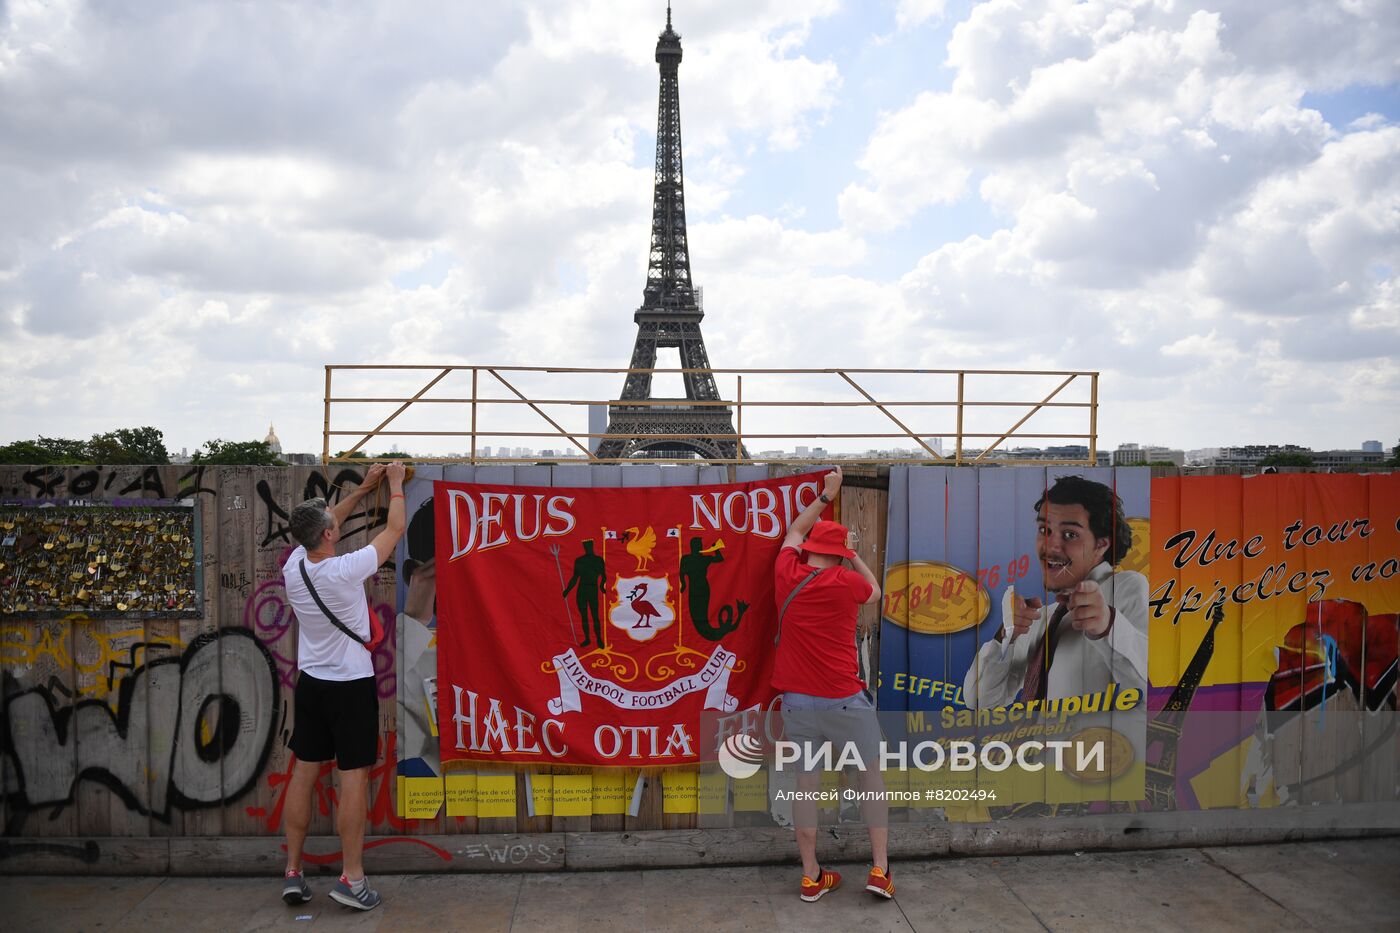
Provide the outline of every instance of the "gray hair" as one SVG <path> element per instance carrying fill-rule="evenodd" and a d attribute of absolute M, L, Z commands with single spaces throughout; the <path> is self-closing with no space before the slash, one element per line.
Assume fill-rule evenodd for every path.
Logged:
<path fill-rule="evenodd" d="M 294 508 L 290 514 L 288 523 L 291 534 L 296 541 L 309 550 L 313 550 L 319 545 L 323 532 L 332 528 L 333 524 L 326 500 L 322 498 L 313 498 L 305 501 Z"/>

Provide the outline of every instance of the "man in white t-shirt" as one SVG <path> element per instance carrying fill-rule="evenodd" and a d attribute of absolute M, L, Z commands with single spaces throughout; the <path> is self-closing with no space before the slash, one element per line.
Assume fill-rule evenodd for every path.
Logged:
<path fill-rule="evenodd" d="M 399 462 L 373 465 L 362 483 L 332 507 L 322 499 L 311 499 L 293 508 L 289 518 L 290 532 L 299 545 L 282 566 L 288 600 L 298 620 L 297 682 L 294 693 L 294 731 L 289 745 L 296 758 L 284 807 L 288 859 L 284 877 L 283 900 L 290 905 L 303 903 L 313 896 L 302 875 L 302 851 L 310 819 L 315 780 L 322 764 L 334 759 L 339 779 L 337 829 L 343 849 L 343 873 L 329 895 L 339 903 L 366 911 L 378 906 L 381 896 L 366 883 L 362 859 L 370 768 L 377 758 L 378 704 L 371 653 L 367 645 L 372 629 L 364 583 L 391 557 L 406 528 L 403 489 L 405 466 Z M 366 546 L 345 555 L 335 555 L 343 524 L 360 500 L 386 478 L 391 488 L 386 526 Z"/>

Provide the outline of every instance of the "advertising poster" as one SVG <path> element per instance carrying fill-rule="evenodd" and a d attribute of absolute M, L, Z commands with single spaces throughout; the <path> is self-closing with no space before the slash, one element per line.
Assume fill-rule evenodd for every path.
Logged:
<path fill-rule="evenodd" d="M 1077 804 L 1087 800 L 1141 800 L 1144 792 L 1148 647 L 1149 470 L 1036 468 L 972 470 L 923 467 L 892 471 L 878 703 L 883 712 L 906 710 L 906 741 L 1004 743 L 1014 756 L 963 773 L 911 774 L 909 780 L 950 784 L 947 800 L 1006 805 L 1051 802 Z M 1081 763 L 1076 753 L 1054 766 L 1057 742 L 1093 746 L 1098 752 Z M 899 719 L 886 715 L 886 731 L 898 731 Z"/>
<path fill-rule="evenodd" d="M 975 470 L 915 467 L 892 470 L 878 705 L 903 738 L 1024 744 L 1071 740 L 1103 749 L 1085 765 L 1070 755 L 1052 768 L 1047 756 L 948 777 L 909 776 L 908 781 L 951 781 L 963 791 L 947 799 L 976 805 L 948 815 L 976 819 L 1010 815 L 1260 806 L 1394 796 L 1397 616 L 1400 605 L 1400 477 L 1393 475 L 1283 475 L 1151 478 L 1148 468 L 1028 468 Z"/>

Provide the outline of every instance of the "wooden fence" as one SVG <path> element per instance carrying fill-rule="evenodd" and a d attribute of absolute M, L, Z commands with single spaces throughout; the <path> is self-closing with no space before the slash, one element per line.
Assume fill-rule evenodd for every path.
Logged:
<path fill-rule="evenodd" d="M 290 704 L 295 672 L 295 627 L 281 587 L 280 563 L 293 546 L 286 519 L 294 504 L 318 494 L 333 501 L 364 472 L 360 467 L 151 467 L 0 467 L 0 497 L 7 501 L 190 500 L 197 506 L 201 538 L 195 570 L 202 576 L 204 612 L 188 618 L 5 617 L 0 625 L 0 669 L 3 673 L 4 717 L 1 870 L 17 870 L 7 856 L 26 854 L 21 871 L 102 862 L 110 870 L 184 870 L 229 871 L 276 862 L 277 850 L 265 837 L 280 835 L 290 767 Z M 606 867 L 649 858 L 634 843 L 649 830 L 682 831 L 682 835 L 656 837 L 682 853 L 679 864 L 714 859 L 705 848 L 722 837 L 734 858 L 751 861 L 787 855 L 788 837 L 764 814 L 664 814 L 660 781 L 648 780 L 636 815 L 528 816 L 523 774 L 518 776 L 515 817 L 402 819 L 396 808 L 396 639 L 391 637 L 374 653 L 381 693 L 380 758 L 372 773 L 368 819 L 374 841 L 413 836 L 419 845 L 379 851 L 377 865 L 419 870 L 455 860 L 453 867 L 563 868 L 563 838 L 573 839 L 579 853 L 570 866 Z M 764 478 L 778 469 L 765 466 L 426 466 L 418 476 L 495 483 L 613 486 L 676 485 Z M 852 470 L 842 502 L 842 519 L 876 548 L 875 572 L 883 572 L 887 494 L 873 471 Z M 344 527 L 348 544 L 362 544 L 384 520 L 383 503 L 369 499 Z M 313 809 L 312 838 L 333 836 L 333 794 L 328 766 Z M 396 576 L 386 569 L 373 582 L 370 601 L 387 621 L 395 619 Z M 947 851 L 960 829 L 932 829 L 897 851 Z M 145 839 L 164 852 L 164 861 L 123 862 L 122 840 L 128 848 Z M 1075 846 L 1113 843 L 1113 828 L 1091 838 L 1059 832 Z M 14 586 L 13 568 L 0 567 L 0 584 Z M 999 845 L 1032 831 L 1001 832 Z M 484 840 L 478 848 L 459 841 L 473 834 Z M 445 839 L 459 840 L 451 853 L 438 846 Z"/>

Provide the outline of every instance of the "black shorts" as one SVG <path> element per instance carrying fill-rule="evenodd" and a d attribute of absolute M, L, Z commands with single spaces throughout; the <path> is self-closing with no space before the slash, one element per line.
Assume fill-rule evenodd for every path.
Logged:
<path fill-rule="evenodd" d="M 294 728 L 289 747 L 299 760 L 323 763 L 334 758 L 340 771 L 372 766 L 377 758 L 378 720 L 378 697 L 374 678 L 370 677 L 347 681 L 323 681 L 303 672 L 298 675 L 294 693 Z"/>

